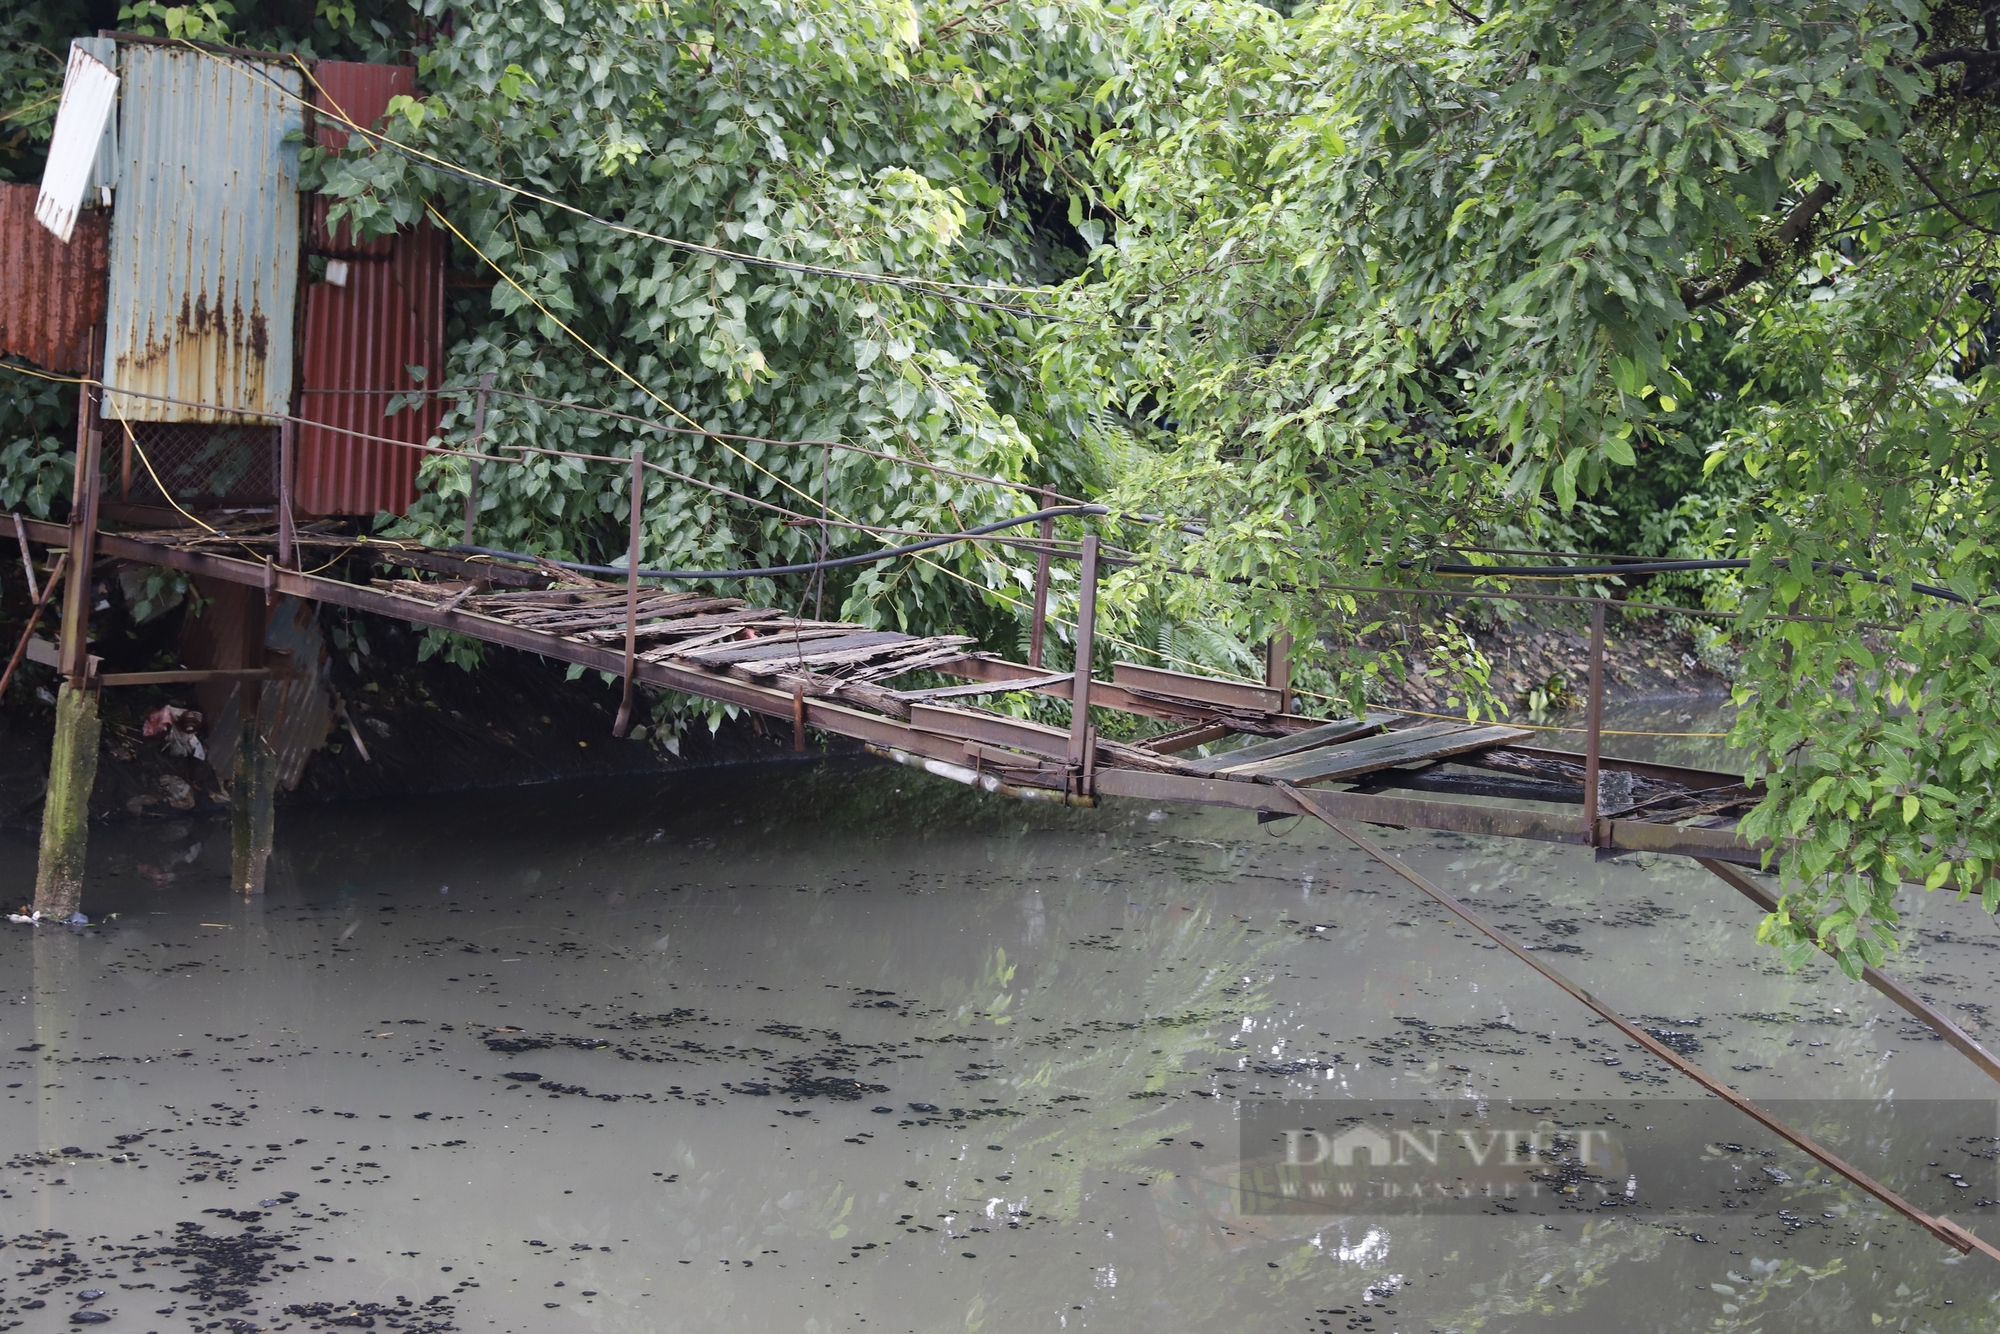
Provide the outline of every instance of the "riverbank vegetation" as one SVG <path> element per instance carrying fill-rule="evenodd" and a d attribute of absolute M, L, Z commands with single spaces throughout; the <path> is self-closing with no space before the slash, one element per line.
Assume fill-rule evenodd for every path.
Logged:
<path fill-rule="evenodd" d="M 1491 708 L 1490 671 L 1472 627 L 1520 604 L 1374 595 L 1370 589 L 1548 592 L 1547 582 L 1437 575 L 1435 563 L 1548 563 L 1543 551 L 1748 560 L 1747 568 L 1567 586 L 1734 615 L 1739 743 L 1770 791 L 1744 832 L 1789 841 L 1787 902 L 1766 933 L 1796 959 L 1825 938 L 1854 969 L 1892 942 L 1901 884 L 1994 890 L 1993 774 L 2000 761 L 1992 506 L 2000 180 L 1990 144 L 2000 81 L 2000 30 L 1970 0 L 1719 0 L 1651 5 L 1340 0 L 1319 4 L 795 0 L 761 3 L 317 4 L 128 5 L 119 23 L 346 58 L 416 61 L 423 97 L 397 105 L 383 141 L 305 157 L 308 176 L 360 230 L 442 226 L 479 287 L 459 289 L 444 387 L 496 377 L 486 444 L 652 458 L 702 485 L 656 480 L 645 511 L 648 565 L 716 569 L 854 553 L 1027 511 L 1041 486 L 1111 507 L 1098 530 L 1122 552 L 1103 604 L 1121 654 L 1248 674 L 1265 639 L 1294 633 L 1306 687 L 1357 703 L 1414 657 L 1458 677 L 1453 708 Z M 1031 556 L 984 542 L 823 577 L 747 581 L 752 597 L 916 629 L 963 628 L 1004 649 L 1024 642 Z M 624 551 L 624 469 L 528 454 L 482 479 L 479 535 L 488 545 L 601 563 Z M 53 67 L 34 53 L 93 26 L 82 4 L 7 19 L 1 171 L 32 180 Z M 11 503 L 60 504 L 59 408 L 21 396 L 0 458 Z M 455 542 L 468 473 L 449 456 L 428 462 L 417 507 L 380 525 L 398 537 Z M 469 398 L 442 431 L 470 436 Z"/>

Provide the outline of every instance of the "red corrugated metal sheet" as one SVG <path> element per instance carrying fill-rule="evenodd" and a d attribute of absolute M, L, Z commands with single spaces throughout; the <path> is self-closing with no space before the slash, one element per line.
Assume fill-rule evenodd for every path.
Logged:
<path fill-rule="evenodd" d="M 349 259 L 347 285 L 315 283 L 308 288 L 303 357 L 301 414 L 305 420 L 414 444 L 424 444 L 435 430 L 444 406 L 434 394 L 390 417 L 383 414 L 394 394 L 441 383 L 444 367 L 444 277 L 449 247 L 443 235 L 426 226 L 394 237 L 389 259 Z M 371 515 L 384 510 L 402 514 L 414 498 L 414 476 L 423 455 L 417 450 L 305 426 L 299 429 L 294 510 L 317 515 Z M 406 368 L 423 367 L 425 380 L 414 380 Z"/>
<path fill-rule="evenodd" d="M 416 96 L 415 70 L 411 67 L 320 60 L 313 67 L 314 89 L 312 101 L 315 110 L 334 110 L 354 124 L 377 129 L 391 98 L 398 95 Z M 309 249 L 316 253 L 345 257 L 388 258 L 392 239 L 385 237 L 357 245 L 344 221 L 330 236 L 325 221 L 331 200 L 315 195 L 311 202 Z M 335 149 L 345 148 L 351 135 L 335 121 L 315 115 L 312 136 L 317 146 Z"/>
<path fill-rule="evenodd" d="M 108 283 L 108 214 L 91 208 L 81 212 L 67 246 L 34 220 L 37 186 L 29 184 L 0 184 L 0 352 L 21 356 L 48 371 L 73 374 L 94 372 L 89 353 L 90 334 L 104 326 Z"/>

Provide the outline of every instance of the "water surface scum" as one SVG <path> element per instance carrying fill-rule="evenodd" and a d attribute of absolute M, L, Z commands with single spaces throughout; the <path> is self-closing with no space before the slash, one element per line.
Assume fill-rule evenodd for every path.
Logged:
<path fill-rule="evenodd" d="M 1642 1126 L 1648 1100 L 1695 1096 L 1681 1077 L 1320 829 L 1114 803 L 1094 812 L 1022 806 L 884 768 L 826 765 L 283 812 L 269 894 L 249 901 L 227 893 L 227 828 L 162 821 L 93 830 L 90 927 L 9 930 L 0 951 L 0 1329 L 172 1331 L 932 1331 L 1007 1328 L 1211 1331 L 1992 1330 L 2000 1284 L 1789 1150 L 1756 1157 L 1755 1182 L 1681 1214 L 1644 1216 L 1577 1202 L 1611 1177 L 1552 1150 L 1529 1164 L 1547 1195 L 1453 1218 L 1343 1208 L 1278 1216 L 1239 1208 L 1237 1163 L 1246 1107 L 1336 1100 L 1359 1125 L 1372 1101 L 1432 1099 L 1441 1119 L 1594 1097 Z M 1757 1097 L 1880 1103 L 1918 1096 L 1991 1098 L 1990 1084 L 1919 1024 L 1821 964 L 1793 975 L 1755 943 L 1756 914 L 1698 867 L 1641 856 L 1598 864 L 1587 851 L 1388 831 L 1380 835 L 1418 870 L 1464 895 L 1674 1048 Z M 1986 1039 L 2000 935 L 1974 905 L 1913 899 L 1908 949 L 1888 967 Z M 1860 1117 L 1807 1129 L 1893 1185 L 1979 1232 L 2000 1230 L 1983 1182 L 2000 1128 L 1915 1159 Z M 33 876 L 33 840 L 16 836 L 0 853 L 17 886 Z"/>

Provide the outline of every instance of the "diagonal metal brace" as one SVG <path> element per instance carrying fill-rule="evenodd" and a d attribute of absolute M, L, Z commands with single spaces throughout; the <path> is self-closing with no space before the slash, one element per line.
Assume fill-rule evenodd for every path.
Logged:
<path fill-rule="evenodd" d="M 1861 978 L 1883 995 L 1933 1029 L 1948 1043 L 1957 1049 L 1989 1076 L 2000 1082 L 2000 1060 L 1986 1050 L 1968 1033 L 1919 998 L 1907 988 L 1872 967 L 1863 966 Z M 1778 908 L 1777 898 L 1738 867 L 1708 858 L 1695 858 L 1697 862 L 1769 914 Z M 1821 945 L 1826 952 L 1837 960 L 1840 952 L 1837 946 Z"/>
<path fill-rule="evenodd" d="M 1331 817 L 1291 784 L 1277 784 L 1299 810 L 1314 817 L 1563 989 L 1621 1031 L 1627 1038 L 1831 1170 L 1843 1176 L 1933 1236 L 1962 1253 L 1976 1251 L 2000 1262 L 2000 1250 L 1950 1220 L 1930 1215 L 1704 1071 L 1596 998 L 1591 992 L 1529 952 L 1457 898 L 1438 887 L 1360 833 Z"/>

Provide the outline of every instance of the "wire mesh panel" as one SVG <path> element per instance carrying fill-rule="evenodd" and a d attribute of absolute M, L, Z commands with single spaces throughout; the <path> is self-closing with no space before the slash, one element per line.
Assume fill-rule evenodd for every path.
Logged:
<path fill-rule="evenodd" d="M 138 503 L 161 503 L 168 498 L 189 509 L 266 505 L 276 501 L 279 430 L 276 426 L 183 422 L 134 422 L 127 424 L 106 422 L 104 457 L 107 493 Z"/>

